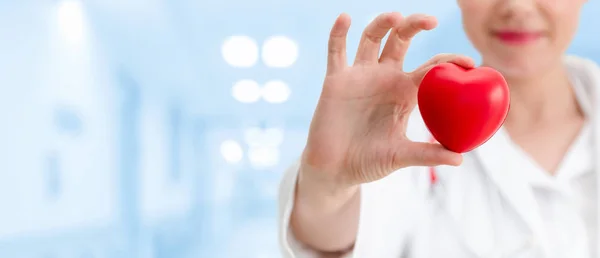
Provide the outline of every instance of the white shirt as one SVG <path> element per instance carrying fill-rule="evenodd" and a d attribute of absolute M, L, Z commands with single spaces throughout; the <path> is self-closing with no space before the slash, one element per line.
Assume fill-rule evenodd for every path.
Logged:
<path fill-rule="evenodd" d="M 600 68 L 591 61 L 574 57 L 566 57 L 565 63 L 573 79 L 573 85 L 584 111 L 590 120 L 572 145 L 554 177 L 544 171 L 515 145 L 502 130 L 477 149 L 464 155 L 463 165 L 456 167 L 441 166 L 437 168 L 439 182 L 431 186 L 427 168 L 419 167 L 405 168 L 375 182 L 361 185 L 360 221 L 354 251 L 347 256 L 354 258 L 397 258 L 401 257 L 422 258 L 446 257 L 501 258 L 505 257 L 516 258 L 587 258 L 596 257 L 598 224 L 596 185 L 600 154 L 600 125 L 600 112 L 593 102 L 600 97 Z M 289 229 L 289 221 L 294 202 L 298 164 L 294 164 L 287 171 L 281 183 L 279 203 L 279 224 L 281 249 L 285 258 L 318 257 L 315 253 L 296 241 Z M 409 122 L 409 138 L 419 141 L 428 141 L 429 136 L 417 114 L 414 121 Z"/>
<path fill-rule="evenodd" d="M 507 156 L 522 167 L 523 178 L 531 187 L 542 215 L 544 225 L 548 233 L 551 252 L 556 257 L 569 257 L 569 253 L 565 253 L 571 243 L 574 234 L 587 238 L 588 247 L 591 257 L 595 257 L 597 226 L 596 219 L 596 179 L 593 170 L 593 156 L 592 133 L 590 126 L 587 122 L 572 144 L 559 166 L 555 176 L 551 175 L 537 164 L 532 158 L 517 145 L 511 141 L 504 130 L 498 131 L 498 137 L 505 138 L 502 154 Z"/>

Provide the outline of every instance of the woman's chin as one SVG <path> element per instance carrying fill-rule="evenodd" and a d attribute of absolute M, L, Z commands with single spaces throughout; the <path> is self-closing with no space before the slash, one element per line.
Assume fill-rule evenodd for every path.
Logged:
<path fill-rule="evenodd" d="M 499 71 L 506 79 L 517 80 L 534 78 L 537 76 L 539 76 L 552 67 L 552 63 L 548 60 L 542 61 L 539 62 L 531 59 L 521 59 L 523 58 L 508 59 L 504 58 L 503 60 L 488 60 L 485 65 L 493 68 Z"/>

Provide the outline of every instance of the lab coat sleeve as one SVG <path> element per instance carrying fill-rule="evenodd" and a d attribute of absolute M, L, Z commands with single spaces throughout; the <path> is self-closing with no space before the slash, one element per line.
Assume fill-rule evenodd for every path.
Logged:
<path fill-rule="evenodd" d="M 408 250 L 406 248 L 410 242 L 410 238 L 415 229 L 416 221 L 426 209 L 423 208 L 426 196 L 427 186 L 423 181 L 427 176 L 424 169 L 412 168 L 398 171 L 385 178 L 372 183 L 361 185 L 361 208 L 358 233 L 353 251 L 343 258 L 371 257 L 400 257 L 407 254 Z M 299 168 L 299 164 L 297 163 L 288 168 L 281 182 L 279 194 L 279 238 L 280 246 L 284 258 L 318 258 L 318 253 L 299 242 L 290 231 L 290 217 L 294 203 L 296 182 Z"/>

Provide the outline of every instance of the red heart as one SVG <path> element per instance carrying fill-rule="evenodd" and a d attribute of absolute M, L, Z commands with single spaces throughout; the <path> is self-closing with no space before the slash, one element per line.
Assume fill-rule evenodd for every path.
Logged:
<path fill-rule="evenodd" d="M 470 151 L 480 146 L 494 135 L 504 122 L 508 112 L 510 103 L 510 94 L 506 81 L 498 71 L 488 67 L 483 67 L 467 69 L 451 63 L 443 63 L 432 68 L 424 77 L 418 91 L 418 103 L 420 112 L 425 124 L 435 139 L 446 148 L 457 153 L 462 153 Z"/>

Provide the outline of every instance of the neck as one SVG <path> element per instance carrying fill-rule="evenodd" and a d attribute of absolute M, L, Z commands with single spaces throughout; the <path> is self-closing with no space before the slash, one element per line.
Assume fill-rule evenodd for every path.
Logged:
<path fill-rule="evenodd" d="M 507 118 L 504 124 L 510 127 L 525 128 L 531 128 L 534 126 L 550 125 L 570 118 L 583 116 L 583 114 L 579 107 L 574 91 L 571 86 L 566 69 L 562 63 L 558 63 L 554 68 L 550 69 L 542 74 L 528 78 L 522 78 L 506 77 L 511 93 L 510 110 Z"/>

